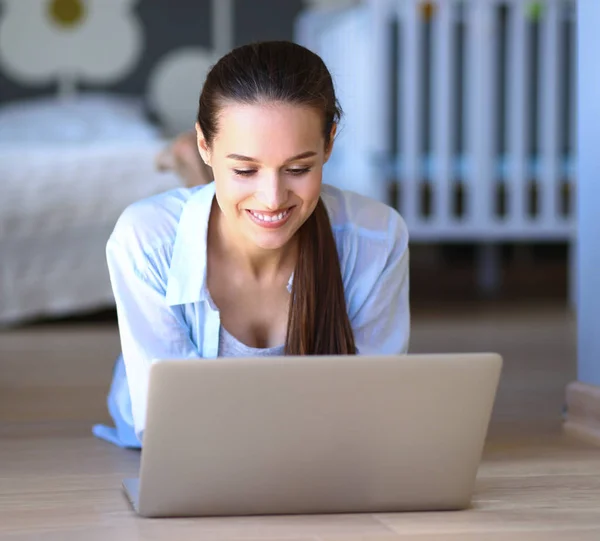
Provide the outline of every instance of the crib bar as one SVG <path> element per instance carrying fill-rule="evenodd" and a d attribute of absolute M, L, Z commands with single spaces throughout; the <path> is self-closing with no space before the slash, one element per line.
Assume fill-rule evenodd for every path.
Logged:
<path fill-rule="evenodd" d="M 492 199 L 494 176 L 494 152 L 493 139 L 495 119 L 494 87 L 495 79 L 494 69 L 495 47 L 494 5 L 488 0 L 465 3 L 467 26 L 467 87 L 466 91 L 467 135 L 466 142 L 469 165 L 467 172 L 467 219 L 473 227 L 482 227 L 491 226 L 493 219 Z"/>
<path fill-rule="evenodd" d="M 559 174 L 559 117 L 560 93 L 559 73 L 562 73 L 560 63 L 560 42 L 562 34 L 559 30 L 560 18 L 560 12 L 557 0 L 546 0 L 544 14 L 541 22 L 540 73 L 540 98 L 539 103 L 540 111 L 538 124 L 541 160 L 541 170 L 542 204 L 541 211 L 544 223 L 553 224 L 558 218 L 557 198 Z"/>
<path fill-rule="evenodd" d="M 409 224 L 417 225 L 420 221 L 419 210 L 419 185 L 421 178 L 421 153 L 422 127 L 420 121 L 421 99 L 422 101 L 420 71 L 423 67 L 420 63 L 422 49 L 421 44 L 422 27 L 417 13 L 418 5 L 414 0 L 397 0 L 397 8 L 402 27 L 398 58 L 402 59 L 398 73 L 400 78 L 399 85 L 401 90 L 399 107 L 402 135 L 398 155 L 402 157 L 401 187 L 401 212 Z"/>
<path fill-rule="evenodd" d="M 509 221 L 514 224 L 521 225 L 526 221 L 525 192 L 527 176 L 527 127 L 528 123 L 527 106 L 527 74 L 529 70 L 529 45 L 524 4 L 519 0 L 512 0 L 509 10 L 508 33 L 507 75 L 506 79 L 508 102 L 506 110 L 508 116 L 507 120 L 508 134 L 507 148 L 509 168 L 508 182 L 510 183 L 509 212 Z"/>
<path fill-rule="evenodd" d="M 395 17 L 394 7 L 390 0 L 368 0 L 370 11 L 369 26 L 371 51 L 369 56 L 370 60 L 367 77 L 367 81 L 376 81 L 376 84 L 370 84 L 369 102 L 373 112 L 369 117 L 368 133 L 370 134 L 367 140 L 370 147 L 369 155 L 369 161 L 377 175 L 381 177 L 386 176 L 390 158 L 395 151 L 391 146 L 391 137 L 392 121 L 390 121 L 391 113 L 391 100 L 396 98 L 391 96 L 391 82 L 392 72 L 389 68 L 392 64 L 392 42 L 388 23 Z"/>
<path fill-rule="evenodd" d="M 433 221 L 440 225 L 446 224 L 450 218 L 450 201 L 453 159 L 452 152 L 452 128 L 454 120 L 453 109 L 455 85 L 455 61 L 452 44 L 453 16 L 455 8 L 455 2 L 451 0 L 439 4 L 433 22 L 433 60 L 432 64 L 433 112 L 431 116 L 433 143 L 434 168 L 433 173 L 434 178 Z"/>

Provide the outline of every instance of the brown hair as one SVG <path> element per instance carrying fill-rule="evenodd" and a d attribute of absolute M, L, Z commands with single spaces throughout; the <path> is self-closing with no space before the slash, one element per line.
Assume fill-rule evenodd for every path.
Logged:
<path fill-rule="evenodd" d="M 299 45 L 284 40 L 255 43 L 236 48 L 220 59 L 208 74 L 201 93 L 197 119 L 207 144 L 211 144 L 217 132 L 219 110 L 225 102 L 252 104 L 273 101 L 314 107 L 324 115 L 323 132 L 327 148 L 330 144 L 332 126 L 340 121 L 341 111 L 335 95 L 332 78 L 322 59 L 318 55 Z M 337 248 L 328 214 L 320 197 L 316 208 L 298 231 L 299 248 L 292 289 L 285 348 L 287 355 L 315 355 L 356 354 L 354 337 L 347 312 Z"/>

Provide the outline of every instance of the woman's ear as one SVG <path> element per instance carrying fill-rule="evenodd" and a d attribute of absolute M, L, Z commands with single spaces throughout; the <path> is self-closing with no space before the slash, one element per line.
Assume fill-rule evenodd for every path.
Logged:
<path fill-rule="evenodd" d="M 325 155 L 324 162 L 326 163 L 329 159 L 331 155 L 333 148 L 335 137 L 337 130 L 337 124 L 333 123 L 331 130 L 329 139 L 329 143 L 326 149 L 325 150 Z"/>
<path fill-rule="evenodd" d="M 197 142 L 199 152 L 202 159 L 206 165 L 210 166 L 210 149 L 200 127 L 199 123 L 197 121 L 195 125 Z"/>

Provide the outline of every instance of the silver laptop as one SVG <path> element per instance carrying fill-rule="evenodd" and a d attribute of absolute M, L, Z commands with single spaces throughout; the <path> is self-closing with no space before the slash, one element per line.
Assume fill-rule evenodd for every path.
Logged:
<path fill-rule="evenodd" d="M 138 514 L 149 517 L 385 512 L 462 509 L 469 507 L 501 371 L 502 359 L 497 353 L 436 355 L 221 358 L 210 360 L 161 360 L 151 367 L 146 431 L 144 437 L 139 479 L 124 480 L 124 489 Z"/>

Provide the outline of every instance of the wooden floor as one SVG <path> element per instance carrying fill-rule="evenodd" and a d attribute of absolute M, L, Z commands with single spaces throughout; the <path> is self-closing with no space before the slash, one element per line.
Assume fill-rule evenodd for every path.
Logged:
<path fill-rule="evenodd" d="M 600 449 L 566 437 L 561 431 L 561 414 L 565 385 L 575 378 L 575 328 L 571 317 L 559 308 L 527 308 L 495 310 L 461 310 L 436 314 L 415 314 L 411 349 L 416 352 L 495 350 L 504 355 L 505 367 L 471 510 L 453 513 L 420 513 L 364 515 L 147 520 L 135 517 L 120 489 L 121 478 L 136 475 L 140 453 L 117 449 L 90 436 L 90 422 L 106 419 L 104 398 L 119 340 L 113 323 L 43 325 L 0 333 L 0 540 L 58 541 L 186 540 L 388 541 L 414 539 L 426 541 L 600 540 Z"/>

